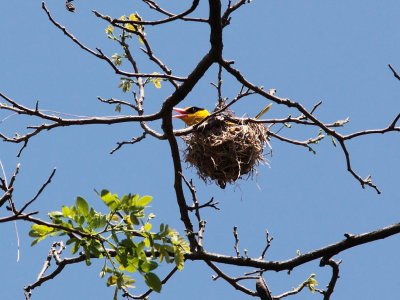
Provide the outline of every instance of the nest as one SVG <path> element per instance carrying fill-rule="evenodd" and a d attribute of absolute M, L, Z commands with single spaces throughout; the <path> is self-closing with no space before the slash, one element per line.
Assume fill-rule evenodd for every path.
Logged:
<path fill-rule="evenodd" d="M 236 124 L 219 119 L 208 122 L 205 126 L 201 127 L 195 132 L 188 136 L 182 138 L 188 146 L 184 152 L 185 160 L 192 166 L 196 167 L 198 176 L 206 182 L 214 182 L 224 189 L 227 183 L 231 184 L 245 175 L 251 177 L 257 172 L 257 166 L 261 163 L 267 163 L 263 155 L 264 148 L 268 145 L 268 129 L 262 124 L 256 123 L 240 124 Z"/>

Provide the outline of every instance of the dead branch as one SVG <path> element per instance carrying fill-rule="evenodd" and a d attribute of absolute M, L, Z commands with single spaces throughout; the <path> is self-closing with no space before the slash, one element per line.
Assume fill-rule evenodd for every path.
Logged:
<path fill-rule="evenodd" d="M 268 271 L 276 271 L 291 270 L 299 266 L 314 260 L 320 259 L 324 257 L 331 257 L 351 248 L 395 235 L 400 233 L 400 222 L 392 225 L 369 232 L 356 235 L 348 235 L 348 238 L 330 245 L 305 253 L 285 261 L 268 261 L 243 257 L 228 256 L 205 251 L 196 253 L 188 253 L 185 257 L 190 260 L 201 260 L 240 266 L 253 267 Z"/>

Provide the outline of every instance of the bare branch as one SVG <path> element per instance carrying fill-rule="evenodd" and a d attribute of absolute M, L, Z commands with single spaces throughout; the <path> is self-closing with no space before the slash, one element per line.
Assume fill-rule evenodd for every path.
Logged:
<path fill-rule="evenodd" d="M 322 104 L 322 101 L 319 101 L 319 102 L 315 104 L 313 108 L 311 109 L 310 114 L 313 114 L 318 107 Z"/>
<path fill-rule="evenodd" d="M 54 242 L 51 248 L 45 261 L 42 269 L 39 274 L 37 278 L 37 280 L 40 280 L 43 276 L 43 275 L 50 265 L 50 262 L 55 253 L 58 252 L 60 255 L 65 248 L 62 241 L 60 242 Z M 57 245 L 59 248 L 59 250 L 56 249 Z"/>
<path fill-rule="evenodd" d="M 123 146 L 129 144 L 134 144 L 139 142 L 145 139 L 147 133 L 145 131 L 141 136 L 136 138 L 134 137 L 129 141 L 117 142 L 117 146 L 113 149 L 111 150 L 110 154 L 114 154 L 117 151 Z"/>
<path fill-rule="evenodd" d="M 66 28 L 54 20 L 44 2 L 42 2 L 42 7 L 45 11 L 50 21 L 58 28 L 68 37 L 76 44 L 81 48 L 91 54 L 105 61 L 112 67 L 116 74 L 118 74 L 129 77 L 155 77 L 168 79 L 172 79 L 178 81 L 183 81 L 186 79 L 166 74 L 155 74 L 135 73 L 131 73 L 123 71 L 116 67 L 112 60 L 103 53 L 101 49 L 96 48 L 97 52 L 89 48 L 79 41 L 75 36 L 68 32 Z M 123 27 L 121 28 L 127 31 L 133 32 Z M 138 34 L 136 31 L 132 33 Z"/>
<path fill-rule="evenodd" d="M 43 184 L 34 197 L 23 206 L 16 214 L 17 215 L 22 214 L 28 206 L 34 202 L 40 195 L 44 190 L 48 184 L 50 184 L 52 179 L 55 174 L 56 170 L 56 168 L 55 167 L 45 183 Z"/>
<path fill-rule="evenodd" d="M 66 265 L 71 264 L 78 263 L 86 260 L 86 255 L 82 255 L 75 258 L 68 258 L 64 259 L 59 262 L 57 262 L 57 267 L 53 272 L 46 276 L 38 278 L 38 280 L 34 283 L 25 287 L 24 290 L 25 296 L 27 300 L 29 300 L 31 295 L 32 290 L 39 286 L 43 283 L 56 277 L 64 269 Z M 58 245 L 60 248 L 60 250 L 54 250 L 52 254 L 53 254 L 53 258 L 54 257 L 56 253 L 61 253 L 63 245 Z M 40 274 L 38 275 L 42 275 L 44 274 Z"/>
<path fill-rule="evenodd" d="M 394 77 L 398 79 L 399 80 L 400 80 L 400 76 L 397 72 L 391 65 L 392 64 L 388 64 L 388 66 L 391 70 L 393 73 Z"/>
<path fill-rule="evenodd" d="M 210 35 L 211 49 L 203 58 L 187 78 L 187 80 L 169 97 L 164 101 L 162 110 L 169 112 L 163 115 L 162 127 L 171 149 L 172 158 L 174 166 L 174 185 L 181 218 L 185 226 L 192 251 L 197 247 L 197 242 L 193 235 L 193 226 L 188 215 L 187 206 L 182 187 L 182 180 L 181 176 L 182 170 L 181 162 L 179 152 L 179 148 L 172 127 L 172 108 L 181 101 L 182 101 L 213 63 L 221 57 L 222 47 L 222 30 L 220 16 L 221 10 L 220 1 L 210 1 L 210 25 L 211 31 Z"/>
<path fill-rule="evenodd" d="M 239 284 L 238 284 L 236 279 L 230 277 L 221 271 L 216 265 L 209 261 L 205 260 L 205 261 L 209 267 L 215 271 L 217 273 L 218 277 L 214 277 L 214 280 L 218 279 L 219 277 L 223 279 L 236 289 L 245 293 L 252 296 L 257 296 L 257 293 Z"/>
<path fill-rule="evenodd" d="M 304 108 L 300 103 L 292 101 L 288 99 L 280 98 L 265 91 L 261 88 L 254 85 L 244 78 L 242 74 L 231 66 L 232 62 L 221 60 L 220 62 L 224 68 L 242 84 L 262 96 L 279 104 L 284 105 L 290 108 L 296 108 L 299 112 L 303 114 L 305 118 L 311 121 L 329 135 L 338 140 L 346 157 L 347 170 L 360 182 L 362 187 L 369 186 L 376 190 L 379 195 L 380 193 L 379 189 L 371 181 L 369 176 L 365 179 L 363 179 L 351 168 L 349 154 L 345 145 L 345 140 L 360 135 L 374 133 L 384 133 L 390 131 L 400 131 L 400 128 L 394 126 L 400 117 L 400 113 L 395 119 L 387 128 L 379 130 L 374 130 L 356 133 L 352 135 L 343 136 L 324 124 Z M 314 150 L 310 149 L 308 150 L 312 151 Z M 303 146 L 308 146 L 303 144 Z"/>
<path fill-rule="evenodd" d="M 162 9 L 153 1 L 143 1 L 146 3 L 153 9 L 157 10 L 165 15 L 169 16 L 168 18 L 160 20 L 152 21 L 138 21 L 124 20 L 114 19 L 108 16 L 102 14 L 94 10 L 92 11 L 96 16 L 105 20 L 114 25 L 117 24 L 125 24 L 148 25 L 158 25 L 163 24 L 180 19 L 181 20 L 192 21 L 205 22 L 208 20 L 200 19 L 185 19 L 184 17 L 195 11 L 199 3 L 199 0 L 193 0 L 191 7 L 185 11 L 179 14 L 173 14 L 166 11 Z"/>
<path fill-rule="evenodd" d="M 200 213 L 199 202 L 197 198 L 196 191 L 195 187 L 192 181 L 193 180 L 189 181 L 183 176 L 182 172 L 181 174 L 182 178 L 189 189 L 191 193 L 194 207 L 195 215 L 197 219 L 198 223 L 198 230 L 197 234 L 198 238 L 197 244 L 198 243 L 199 250 L 203 250 L 203 234 L 205 229 L 206 221 L 202 219 Z M 189 210 L 189 206 L 187 209 Z"/>
<path fill-rule="evenodd" d="M 172 18 L 173 17 L 178 16 L 174 14 L 167 11 L 159 6 L 155 1 L 151 0 L 142 0 L 152 9 L 153 9 L 162 14 Z M 191 18 L 182 16 L 182 17 L 178 18 L 184 21 L 205 22 L 209 22 L 208 21 L 207 19 L 195 18 Z M 193 3 L 192 6 L 193 8 Z"/>
<path fill-rule="evenodd" d="M 62 225 L 52 223 L 41 220 L 41 219 L 34 218 L 31 216 L 38 213 L 36 212 L 29 212 L 31 213 L 21 214 L 16 214 L 6 217 L 0 218 L 0 223 L 11 222 L 9 221 L 18 220 L 22 220 L 41 225 L 45 225 L 45 226 L 58 229 L 64 231 L 68 233 L 71 233 L 77 236 L 85 237 L 91 239 L 95 239 L 101 241 L 102 241 L 102 238 L 97 235 L 93 234 L 86 233 L 72 228 L 62 226 Z"/>
<path fill-rule="evenodd" d="M 231 19 L 230 16 L 233 12 L 242 6 L 247 3 L 250 3 L 251 0 L 239 0 L 233 5 L 231 5 L 231 0 L 228 3 L 228 7 L 223 14 L 222 18 L 222 22 L 223 26 L 224 27 L 230 24 Z"/>
<path fill-rule="evenodd" d="M 98 100 L 104 103 L 111 104 L 118 104 L 122 105 L 127 106 L 136 110 L 136 106 L 133 104 L 126 101 L 121 100 L 113 98 L 108 99 L 104 99 L 100 97 L 97 97 Z"/>
<path fill-rule="evenodd" d="M 322 293 L 324 296 L 323 300 L 330 300 L 330 296 L 331 296 L 333 292 L 338 279 L 340 277 L 339 274 L 339 266 L 341 262 L 342 261 L 339 261 L 337 262 L 331 259 L 330 259 L 325 262 L 326 261 L 322 260 L 320 266 L 329 265 L 332 269 L 332 274 L 331 279 L 327 287 L 327 290 L 322 292 Z"/>
<path fill-rule="evenodd" d="M 271 238 L 268 230 L 266 230 L 266 246 L 262 252 L 259 258 L 260 259 L 264 259 L 267 251 L 271 245 L 271 243 L 273 239 L 272 235 Z"/>
<path fill-rule="evenodd" d="M 269 135 L 278 139 L 282 141 L 287 142 L 292 144 L 301 146 L 305 147 L 311 152 L 316 155 L 316 151 L 308 144 L 316 144 L 326 136 L 322 135 L 319 135 L 315 138 L 311 138 L 305 141 L 299 141 L 283 137 L 277 134 L 270 131 L 269 134 Z"/>
<path fill-rule="evenodd" d="M 307 285 L 307 280 L 302 283 L 296 288 L 292 289 L 292 290 L 281 294 L 276 296 L 273 296 L 273 300 L 277 300 L 293 295 L 300 293 Z"/>
<path fill-rule="evenodd" d="M 393 131 L 397 131 L 400 132 L 400 126 L 396 126 L 396 125 L 400 118 L 400 112 L 394 119 L 387 127 L 382 129 L 378 129 L 366 130 L 350 134 L 342 136 L 343 140 L 347 140 L 360 136 L 371 134 L 376 134 L 378 133 L 382 134 Z"/>
<path fill-rule="evenodd" d="M 365 185 L 367 185 L 375 189 L 378 194 L 381 194 L 381 192 L 376 185 L 372 183 L 371 178 L 371 176 L 369 175 L 364 179 L 361 178 L 352 168 L 350 159 L 350 155 L 348 151 L 344 141 L 343 140 L 339 140 L 339 144 L 340 144 L 343 151 L 345 155 L 346 161 L 347 169 L 360 183 L 363 189 L 364 187 L 365 189 Z"/>
<path fill-rule="evenodd" d="M 268 287 L 262 276 L 260 275 L 257 280 L 256 283 L 256 288 L 258 295 L 261 300 L 272 300 L 272 298 Z"/>
<path fill-rule="evenodd" d="M 259 268 L 268 271 L 268 270 L 275 271 L 291 270 L 296 267 L 317 259 L 325 257 L 331 257 L 346 250 L 354 247 L 391 236 L 400 233 L 400 222 L 392 225 L 369 232 L 357 235 L 348 235 L 348 238 L 333 244 L 308 252 L 285 261 L 266 261 L 264 260 L 229 256 L 207 252 L 189 253 L 184 256 L 190 260 L 204 260 L 233 265 Z"/>
<path fill-rule="evenodd" d="M 239 239 L 237 231 L 237 227 L 235 225 L 233 229 L 233 234 L 235 239 L 235 243 L 234 247 L 236 254 L 237 257 L 241 257 L 240 252 L 238 248 Z"/>
<path fill-rule="evenodd" d="M 199 209 L 201 209 L 206 207 L 210 207 L 216 210 L 220 210 L 221 209 L 217 206 L 219 203 L 218 201 L 214 202 L 214 198 L 212 197 L 210 200 L 203 204 L 198 206 Z M 196 209 L 195 206 L 190 206 L 186 208 L 190 211 L 194 211 Z"/>

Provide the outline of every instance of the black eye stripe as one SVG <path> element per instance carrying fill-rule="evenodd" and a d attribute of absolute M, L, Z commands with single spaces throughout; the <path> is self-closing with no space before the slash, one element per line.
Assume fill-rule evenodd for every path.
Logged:
<path fill-rule="evenodd" d="M 185 111 L 189 112 L 187 113 L 193 114 L 191 113 L 196 113 L 197 111 L 204 110 L 203 108 L 195 107 L 191 107 Z"/>

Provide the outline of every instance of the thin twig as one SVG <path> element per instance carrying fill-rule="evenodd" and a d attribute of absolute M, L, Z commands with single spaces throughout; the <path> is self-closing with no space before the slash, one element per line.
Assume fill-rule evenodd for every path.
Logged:
<path fill-rule="evenodd" d="M 198 238 L 198 245 L 200 252 L 203 248 L 203 234 L 205 229 L 206 221 L 201 218 L 200 211 L 200 207 L 198 199 L 197 200 L 196 190 L 192 180 L 188 181 L 183 174 L 181 174 L 182 178 L 189 189 L 191 193 L 196 217 L 198 222 L 198 230 L 197 234 Z"/>
<path fill-rule="evenodd" d="M 142 132 L 144 133 L 139 137 L 135 138 L 136 137 L 132 137 L 131 141 L 127 141 L 117 142 L 117 146 L 109 152 L 111 153 L 109 154 L 113 154 L 123 146 L 129 144 L 135 144 L 139 142 L 144 139 L 145 139 L 147 133 L 146 132 Z"/>
<path fill-rule="evenodd" d="M 137 296 L 135 296 L 131 294 L 126 290 L 124 288 L 124 294 L 121 296 L 126 297 L 133 299 L 147 299 L 147 296 L 150 295 L 153 291 L 154 290 L 150 289 L 141 295 Z M 162 285 L 164 285 L 175 273 L 178 269 L 177 267 L 174 267 L 161 282 Z"/>
<path fill-rule="evenodd" d="M 238 248 L 239 239 L 237 231 L 237 226 L 234 226 L 233 229 L 233 234 L 235 239 L 235 243 L 234 247 L 236 254 L 237 257 L 241 257 L 240 252 Z"/>
<path fill-rule="evenodd" d="M 206 264 L 217 273 L 218 276 L 212 278 L 215 280 L 219 278 L 221 278 L 228 282 L 228 283 L 236 289 L 245 293 L 252 296 L 257 296 L 257 293 L 237 283 L 237 281 L 233 278 L 230 277 L 223 272 L 213 263 L 209 261 L 205 260 Z"/>
<path fill-rule="evenodd" d="M 22 214 L 26 208 L 36 200 L 44 190 L 48 184 L 50 184 L 52 179 L 55 174 L 56 170 L 56 168 L 55 167 L 45 183 L 43 184 L 34 197 L 23 206 L 16 214 L 17 215 Z"/>
<path fill-rule="evenodd" d="M 260 259 L 264 259 L 265 257 L 265 255 L 267 251 L 271 245 L 272 239 L 273 241 L 273 237 L 270 237 L 269 231 L 267 229 L 266 231 L 266 246 L 262 252 L 259 258 Z"/>
<path fill-rule="evenodd" d="M 394 77 L 398 79 L 399 80 L 400 80 L 400 76 L 397 72 L 392 66 L 390 63 L 388 66 L 391 70 L 393 73 Z"/>
<path fill-rule="evenodd" d="M 327 246 L 305 253 L 284 261 L 270 261 L 255 259 L 244 257 L 236 257 L 213 253 L 205 251 L 200 253 L 189 253 L 185 255 L 185 258 L 191 260 L 197 260 L 210 261 L 232 265 L 258 268 L 264 270 L 278 271 L 291 270 L 296 267 L 312 261 L 326 257 L 331 257 L 348 249 L 364 244 L 389 237 L 400 233 L 400 222 L 392 225 L 362 234 L 352 235 L 343 240 Z"/>

